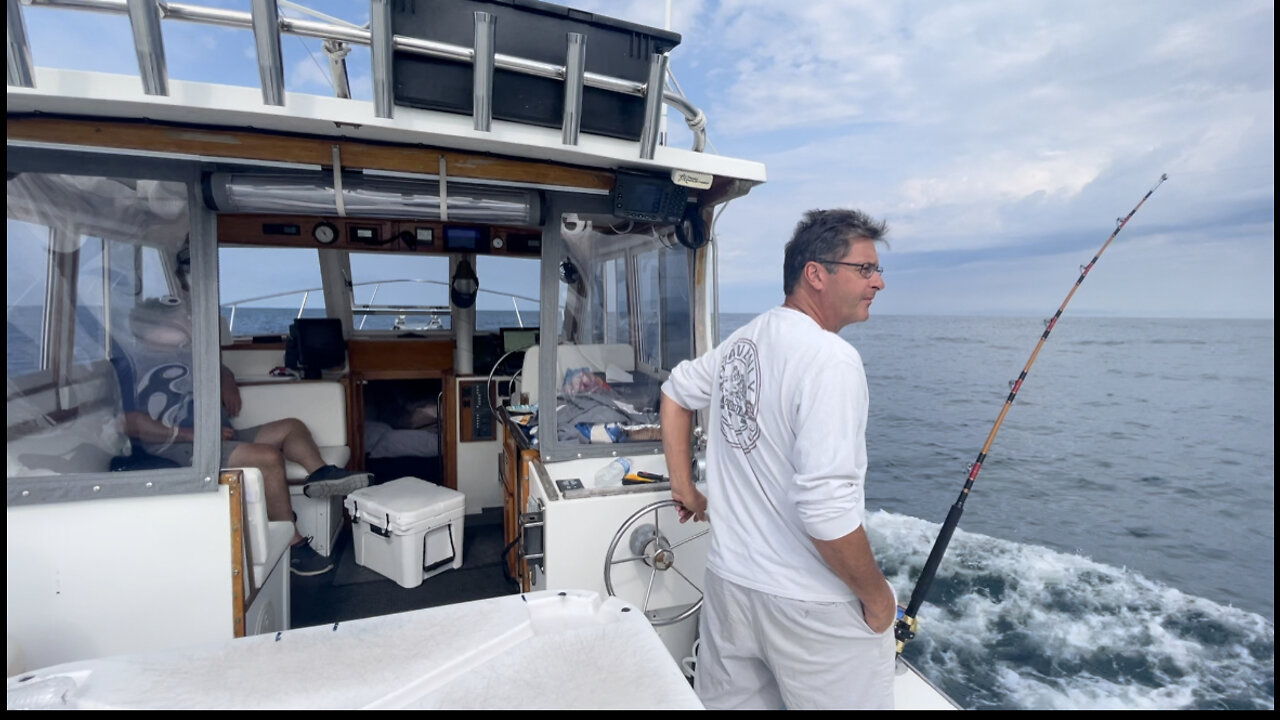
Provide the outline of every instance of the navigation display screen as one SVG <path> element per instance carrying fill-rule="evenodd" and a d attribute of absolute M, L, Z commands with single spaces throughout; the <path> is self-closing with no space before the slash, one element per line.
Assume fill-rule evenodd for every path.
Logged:
<path fill-rule="evenodd" d="M 462 227 L 450 226 L 443 229 L 444 249 L 454 251 L 470 251 L 474 252 L 488 249 L 481 228 L 471 227 Z"/>

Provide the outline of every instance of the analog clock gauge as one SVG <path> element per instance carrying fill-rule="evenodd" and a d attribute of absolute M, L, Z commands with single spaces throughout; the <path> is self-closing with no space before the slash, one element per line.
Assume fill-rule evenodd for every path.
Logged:
<path fill-rule="evenodd" d="M 326 245 L 332 244 L 336 241 L 338 234 L 336 226 L 330 222 L 324 221 L 315 225 L 312 232 L 314 238 L 318 243 Z"/>

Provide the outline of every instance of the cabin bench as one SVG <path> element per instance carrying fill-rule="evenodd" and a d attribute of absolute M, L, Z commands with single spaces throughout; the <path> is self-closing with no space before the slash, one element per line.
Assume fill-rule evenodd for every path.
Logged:
<path fill-rule="evenodd" d="M 232 419 L 232 426 L 238 429 L 255 426 L 282 419 L 293 418 L 301 420 L 309 429 L 325 463 L 345 468 L 352 454 L 347 439 L 346 388 L 341 382 L 321 380 L 244 384 L 239 387 L 242 404 L 240 414 Z M 290 496 L 298 531 L 302 536 L 312 538 L 311 545 L 321 555 L 330 556 L 343 525 L 342 497 L 310 498 L 302 493 L 302 482 L 308 474 L 303 467 L 291 461 L 286 461 L 286 476 L 290 483 Z"/>
<path fill-rule="evenodd" d="M 221 355 L 222 364 L 232 371 L 238 382 L 242 384 L 253 382 L 271 382 L 277 380 L 270 374 L 273 369 L 284 366 L 284 350 L 279 348 L 238 348 L 231 350 L 224 345 Z"/>

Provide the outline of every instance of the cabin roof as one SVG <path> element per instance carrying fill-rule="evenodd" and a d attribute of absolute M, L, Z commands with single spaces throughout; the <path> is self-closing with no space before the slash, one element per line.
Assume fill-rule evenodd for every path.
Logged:
<path fill-rule="evenodd" d="M 685 170 L 758 184 L 765 181 L 765 166 L 757 162 L 659 145 L 652 160 L 640 159 L 636 142 L 583 133 L 576 147 L 562 144 L 560 130 L 494 119 L 490 131 L 475 131 L 470 116 L 399 106 L 395 106 L 393 118 L 377 118 L 371 102 L 293 92 L 286 93 L 284 107 L 264 105 L 259 88 L 171 80 L 169 96 L 146 95 L 138 77 L 73 70 L 36 68 L 34 88 L 7 87 L 7 115 L 38 113 L 77 117 L 160 121 L 234 130 L 257 130 L 484 153 L 598 169 Z"/>

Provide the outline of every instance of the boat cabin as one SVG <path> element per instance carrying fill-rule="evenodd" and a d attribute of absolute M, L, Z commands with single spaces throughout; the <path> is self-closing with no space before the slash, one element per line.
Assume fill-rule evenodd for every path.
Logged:
<path fill-rule="evenodd" d="M 308 426 L 327 463 L 375 474 L 371 491 L 406 477 L 456 500 L 450 522 L 500 524 L 512 592 L 569 589 L 618 595 L 651 617 L 676 661 L 691 654 L 704 549 L 685 552 L 686 573 L 654 570 L 653 549 L 695 541 L 693 526 L 674 523 L 657 420 L 661 384 L 675 364 L 710 348 L 716 339 L 716 212 L 766 179 L 762 164 L 706 153 L 703 113 L 664 81 L 678 35 L 540 3 L 373 1 L 367 27 L 285 15 L 273 0 L 240 12 L 189 5 L 106 1 L 10 3 L 7 102 L 7 612 L 10 643 L 27 667 L 198 644 L 290 629 L 294 586 L 289 570 L 290 523 L 269 521 L 261 472 L 220 466 L 221 401 L 232 378 L 242 399 L 237 429 L 292 416 Z M 85 14 L 130 24 L 139 62 L 137 76 L 36 67 L 25 29 L 36 13 Z M 252 32 L 260 74 L 255 88 L 169 78 L 161 25 L 176 19 Z M 294 524 L 322 555 L 332 554 L 344 529 L 372 544 L 393 532 L 354 497 L 310 498 L 302 492 L 305 469 L 289 464 Z M 190 395 L 179 411 L 191 427 L 188 463 L 161 462 L 144 453 L 132 417 L 138 387 L 156 398 Z M 439 541 L 449 561 L 451 535 L 413 536 L 365 562 L 405 587 L 447 578 L 451 566 L 427 557 Z M 332 97 L 286 91 L 281 40 L 290 35 L 324 40 L 337 90 Z M 344 51 L 367 50 L 373 101 L 351 98 Z M 667 146 L 662 132 L 668 105 L 685 117 L 692 149 Z M 598 471 L 621 456 L 634 473 L 624 483 L 596 481 Z"/>

